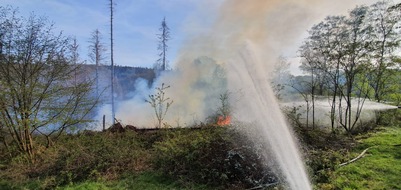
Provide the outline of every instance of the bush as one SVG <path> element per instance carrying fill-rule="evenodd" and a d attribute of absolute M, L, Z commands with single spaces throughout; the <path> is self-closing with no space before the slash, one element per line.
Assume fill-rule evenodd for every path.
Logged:
<path fill-rule="evenodd" d="M 333 133 L 323 129 L 300 128 L 296 128 L 296 131 L 300 140 L 303 145 L 306 160 L 306 164 L 311 174 L 311 180 L 320 187 L 317 189 L 328 189 L 330 181 L 334 172 L 340 163 L 344 162 L 347 158 L 349 150 L 353 148 L 356 144 L 355 140 L 351 137 L 345 134 L 337 133 Z"/>
<path fill-rule="evenodd" d="M 230 128 L 214 127 L 205 127 L 198 129 L 180 129 L 171 134 L 163 141 L 157 142 L 154 147 L 155 151 L 155 157 L 154 162 L 155 168 L 167 175 L 172 176 L 184 183 L 198 183 L 205 184 L 216 187 L 230 186 L 241 187 L 252 187 L 258 185 L 272 182 L 276 180 L 273 174 L 268 170 L 264 164 L 263 158 L 256 153 L 252 143 L 251 143 L 242 135 L 236 131 Z"/>
<path fill-rule="evenodd" d="M 4 175 L 13 182 L 20 182 L 29 179 L 39 179 L 42 185 L 41 189 L 53 188 L 60 186 L 67 185 L 88 180 L 94 181 L 101 180 L 112 180 L 117 179 L 126 172 L 134 173 L 142 171 L 150 167 L 148 160 L 150 156 L 142 147 L 135 133 L 116 134 L 95 132 L 90 134 L 65 135 L 55 144 L 51 147 L 43 150 L 37 155 L 36 159 L 33 163 L 27 162 L 23 159 L 14 159 L 7 168 Z"/>
<path fill-rule="evenodd" d="M 389 110 L 377 111 L 376 116 L 377 114 L 377 118 L 376 123 L 379 125 L 389 126 L 392 125 L 400 125 L 401 123 L 401 109 L 393 109 Z"/>
<path fill-rule="evenodd" d="M 196 186 L 200 189 L 209 188 L 217 189 L 248 188 L 277 181 L 277 177 L 268 169 L 265 157 L 261 155 L 262 146 L 253 143 L 241 133 L 232 127 L 217 127 L 205 126 L 201 128 L 168 129 L 152 130 L 128 131 L 122 133 L 96 132 L 90 132 L 78 134 L 64 134 L 52 147 L 38 146 L 38 152 L 33 163 L 29 162 L 22 156 L 15 156 L 12 160 L 5 162 L 1 168 L 0 176 L 2 180 L 0 187 L 11 187 L 15 189 L 52 189 L 65 186 L 72 187 L 89 182 L 110 184 L 109 183 L 117 184 L 130 176 L 126 185 L 132 186 L 128 182 L 134 181 L 148 171 L 153 174 L 144 179 L 150 179 L 149 183 L 158 187 L 168 184 L 172 190 L 176 187 L 192 189 Z M 159 179 L 169 179 L 167 182 Z"/>

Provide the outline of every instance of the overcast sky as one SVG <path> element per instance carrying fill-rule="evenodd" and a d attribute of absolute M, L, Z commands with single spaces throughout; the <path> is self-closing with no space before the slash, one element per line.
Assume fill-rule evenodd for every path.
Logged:
<path fill-rule="evenodd" d="M 167 23 L 170 28 L 171 38 L 169 44 L 168 61 L 173 64 L 178 52 L 188 33 L 195 33 L 201 31 L 212 23 L 217 11 L 223 0 L 114 0 L 115 4 L 114 33 L 115 45 L 114 60 L 116 65 L 152 67 L 157 59 L 157 35 L 163 17 L 166 17 Z M 108 48 L 110 43 L 109 32 L 109 17 L 110 13 L 108 0 L 1 0 L 1 5 L 12 5 L 14 8 L 18 8 L 21 15 L 26 16 L 33 12 L 36 15 L 43 16 L 47 16 L 49 20 L 55 22 L 56 30 L 53 32 L 63 31 L 65 35 L 76 37 L 80 46 L 80 55 L 82 60 L 88 60 L 88 41 L 93 30 L 99 29 L 103 35 L 103 42 Z M 330 14 L 344 14 L 358 4 L 371 4 L 377 0 L 357 0 L 341 1 L 327 0 L 326 7 L 317 7 L 318 11 L 324 12 L 322 16 L 326 16 Z M 304 29 L 306 32 L 310 27 Z M 255 0 L 245 0 L 251 2 Z M 399 2 L 401 0 L 397 0 L 393 2 Z M 323 18 L 318 18 L 317 22 Z M 294 51 L 298 48 L 294 46 Z"/>

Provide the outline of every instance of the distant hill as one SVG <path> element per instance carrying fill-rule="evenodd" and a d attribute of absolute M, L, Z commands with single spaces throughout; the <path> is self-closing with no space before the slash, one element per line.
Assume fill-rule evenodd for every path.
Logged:
<path fill-rule="evenodd" d="M 136 89 L 136 83 L 141 79 L 147 81 L 148 88 L 152 85 L 156 77 L 155 70 L 152 68 L 134 67 L 124 66 L 114 66 L 115 76 L 115 92 L 117 99 L 123 100 L 132 97 L 132 96 Z M 104 96 L 110 96 L 110 95 L 107 89 L 110 88 L 111 66 L 102 65 L 98 67 L 99 81 L 99 90 L 104 91 Z M 87 77 L 94 79 L 96 75 L 96 65 L 84 64 L 81 68 L 85 70 L 85 73 L 87 73 Z"/>

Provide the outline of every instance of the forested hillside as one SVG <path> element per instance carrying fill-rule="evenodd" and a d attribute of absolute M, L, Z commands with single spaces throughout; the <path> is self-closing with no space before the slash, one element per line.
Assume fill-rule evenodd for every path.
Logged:
<path fill-rule="evenodd" d="M 135 67 L 123 66 L 114 66 L 115 76 L 115 92 L 117 96 L 117 99 L 122 100 L 132 97 L 133 93 L 135 93 L 136 88 L 137 84 L 140 80 L 149 87 L 152 85 L 156 77 L 155 70 L 152 68 Z M 109 90 L 107 90 L 110 86 L 110 81 L 111 71 L 109 65 L 100 65 L 98 67 L 99 87 L 100 91 L 104 91 L 104 96 L 109 96 Z M 89 76 L 95 78 L 96 70 L 96 65 L 83 64 L 85 65 L 81 65 L 81 69 L 85 71 Z"/>

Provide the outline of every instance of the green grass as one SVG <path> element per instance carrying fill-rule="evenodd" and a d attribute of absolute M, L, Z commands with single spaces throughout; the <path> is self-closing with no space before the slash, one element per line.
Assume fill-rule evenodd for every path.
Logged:
<path fill-rule="evenodd" d="M 206 186 L 200 185 L 195 185 L 193 184 L 186 186 L 166 177 L 162 176 L 152 172 L 145 172 L 138 176 L 127 176 L 119 181 L 97 182 L 91 182 L 87 181 L 82 183 L 70 185 L 63 187 L 56 188 L 59 190 L 126 190 L 166 190 L 185 189 L 198 190 L 211 189 Z"/>
<path fill-rule="evenodd" d="M 73 185 L 65 186 L 67 187 L 56 188 L 59 190 L 107 190 L 111 189 L 104 184 L 99 182 L 84 182 L 82 183 Z"/>
<path fill-rule="evenodd" d="M 78 183 L 72 183 L 68 185 L 64 186 L 55 187 L 56 190 L 184 190 L 188 189 L 193 190 L 207 190 L 212 188 L 205 185 L 190 183 L 184 184 L 172 179 L 154 172 L 149 171 L 136 176 L 132 175 L 125 176 L 120 179 L 113 181 L 86 181 Z M 32 180 L 24 184 L 13 184 L 7 181 L 0 180 L 0 189 L 3 190 L 13 189 L 13 190 L 48 189 L 44 183 L 46 181 Z"/>
<path fill-rule="evenodd" d="M 365 156 L 358 160 L 345 166 L 337 168 L 333 175 L 331 184 L 337 188 L 346 190 L 349 189 L 367 189 L 371 190 L 378 189 L 401 189 L 401 145 L 401 127 L 389 127 L 387 128 L 383 128 L 378 132 L 366 134 L 361 137 L 360 144 L 350 153 L 354 157 L 358 156 L 365 148 L 371 148 L 366 152 Z"/>

